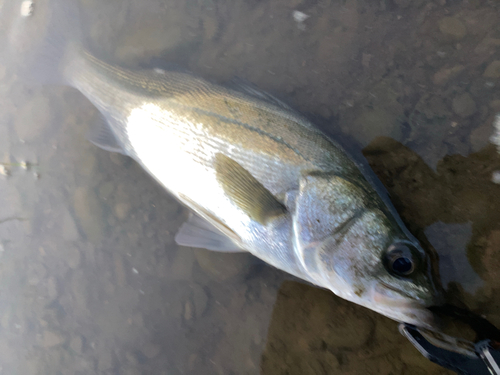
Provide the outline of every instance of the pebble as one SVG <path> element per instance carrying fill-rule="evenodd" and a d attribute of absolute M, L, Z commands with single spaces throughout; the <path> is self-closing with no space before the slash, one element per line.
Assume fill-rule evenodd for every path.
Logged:
<path fill-rule="evenodd" d="M 114 208 L 114 211 L 116 216 L 119 220 L 123 220 L 127 218 L 131 208 L 130 204 L 125 202 L 120 202 L 122 203 L 117 203 Z"/>
<path fill-rule="evenodd" d="M 61 230 L 63 239 L 67 241 L 76 241 L 80 239 L 80 234 L 74 219 L 72 215 L 67 208 L 63 208 L 60 213 L 61 221 Z"/>
<path fill-rule="evenodd" d="M 70 344 L 69 344 L 71 349 L 78 354 L 81 354 L 83 349 L 83 340 L 81 336 L 79 335 L 77 335 L 70 340 Z"/>
<path fill-rule="evenodd" d="M 0 164 L 0 175 L 6 177 L 8 177 L 10 174 L 10 170 L 5 166 Z"/>
<path fill-rule="evenodd" d="M 107 350 L 100 350 L 99 353 L 100 358 L 98 360 L 98 370 L 101 371 L 105 371 L 113 367 L 113 357 L 111 351 Z"/>
<path fill-rule="evenodd" d="M 123 34 L 115 52 L 115 57 L 121 60 L 132 60 L 140 56 L 145 59 L 157 56 L 161 56 L 164 52 L 172 49 L 184 42 L 188 42 L 193 36 L 186 32 L 186 27 L 178 16 L 173 13 L 169 16 L 167 12 L 167 18 L 163 13 L 161 17 L 149 17 L 148 22 L 137 20 L 134 26 L 128 28 L 128 32 Z"/>
<path fill-rule="evenodd" d="M 106 182 L 100 186 L 98 190 L 98 194 L 100 198 L 105 200 L 109 198 L 115 190 L 115 185 L 111 182 Z"/>
<path fill-rule="evenodd" d="M 194 249 L 194 254 L 199 265 L 206 274 L 220 281 L 224 281 L 232 278 L 238 275 L 242 276 L 246 274 L 252 259 L 251 255 L 242 253 L 220 253 L 203 249 Z"/>
<path fill-rule="evenodd" d="M 62 257 L 70 268 L 72 269 L 76 269 L 80 266 L 81 260 L 81 255 L 80 251 L 75 245 L 71 244 L 70 244 L 63 250 L 62 255 Z"/>
<path fill-rule="evenodd" d="M 500 112 L 500 100 L 491 100 L 493 101 L 489 102 L 489 107 L 495 112 Z"/>
<path fill-rule="evenodd" d="M 127 351 L 125 354 L 126 361 L 132 365 L 138 365 L 140 361 L 139 360 L 137 355 L 136 352 L 131 351 Z"/>
<path fill-rule="evenodd" d="M 495 60 L 488 65 L 483 74 L 483 77 L 488 78 L 499 78 L 500 76 L 500 60 Z"/>
<path fill-rule="evenodd" d="M 58 287 L 56 278 L 53 276 L 52 276 L 48 278 L 47 283 L 47 290 L 49 298 L 51 301 L 56 300 L 59 294 L 59 289 Z"/>
<path fill-rule="evenodd" d="M 206 15 L 203 19 L 202 24 L 203 24 L 204 34 L 204 38 L 207 40 L 211 40 L 216 36 L 219 29 L 219 26 L 215 17 Z"/>
<path fill-rule="evenodd" d="M 491 177 L 492 182 L 496 184 L 500 184 L 500 171 L 494 171 L 492 174 L 492 179 Z"/>
<path fill-rule="evenodd" d="M 27 271 L 28 276 L 27 280 L 29 285 L 35 286 L 39 284 L 47 275 L 47 269 L 43 264 L 39 263 L 33 263 L 28 266 Z"/>
<path fill-rule="evenodd" d="M 192 305 L 191 301 L 186 301 L 184 308 L 184 311 L 183 316 L 185 321 L 190 321 L 193 317 L 194 313 L 193 311 L 194 309 Z"/>
<path fill-rule="evenodd" d="M 199 318 L 204 314 L 207 308 L 208 300 L 208 296 L 204 289 L 200 286 L 196 284 L 192 286 L 192 294 L 191 294 L 195 312 L 196 317 Z"/>
<path fill-rule="evenodd" d="M 458 115 L 464 118 L 472 116 L 477 110 L 476 104 L 472 96 L 468 93 L 464 93 L 455 97 L 452 102 L 452 107 L 454 112 Z"/>
<path fill-rule="evenodd" d="M 148 358 L 151 359 L 156 357 L 161 351 L 161 347 L 158 345 L 152 343 L 148 343 L 144 345 L 143 345 L 141 349 L 142 354 Z"/>
<path fill-rule="evenodd" d="M 75 191 L 73 201 L 73 203 L 76 215 L 86 235 L 93 243 L 101 240 L 103 236 L 103 230 L 104 226 L 103 217 L 103 212 L 101 204 L 96 195 L 86 187 L 78 187 Z"/>
<path fill-rule="evenodd" d="M 451 36 L 456 39 L 461 39 L 466 36 L 467 30 L 463 22 L 458 19 L 454 17 L 445 17 L 439 21 L 439 28 L 442 33 L 446 35 Z"/>
<path fill-rule="evenodd" d="M 377 137 L 382 136 L 390 137 L 400 142 L 402 136 L 401 128 L 402 129 L 401 123 L 396 115 L 384 109 L 379 108 L 373 109 L 369 109 L 367 108 L 354 120 L 351 131 L 352 136 L 354 137 L 364 146 L 368 145 L 371 141 Z"/>
<path fill-rule="evenodd" d="M 434 74 L 433 79 L 433 83 L 436 85 L 442 85 L 446 83 L 446 82 L 457 75 L 461 72 L 463 71 L 464 67 L 463 65 L 457 65 L 450 68 L 443 68 Z"/>
<path fill-rule="evenodd" d="M 43 335 L 42 344 L 44 348 L 51 348 L 60 345 L 65 342 L 65 338 L 59 333 L 54 331 L 48 330 L 43 332 Z"/>
<path fill-rule="evenodd" d="M 469 138 L 472 149 L 472 152 L 476 152 L 488 145 L 491 132 L 491 127 L 489 123 L 486 123 L 471 131 Z"/>

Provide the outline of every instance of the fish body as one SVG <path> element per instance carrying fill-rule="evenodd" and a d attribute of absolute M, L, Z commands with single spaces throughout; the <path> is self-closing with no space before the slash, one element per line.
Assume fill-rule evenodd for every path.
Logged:
<path fill-rule="evenodd" d="M 226 171 L 216 171 L 217 155 L 223 155 L 237 163 L 265 187 L 272 195 L 286 200 L 290 211 L 294 202 L 289 198 L 299 190 L 301 176 L 313 171 L 322 171 L 360 180 L 367 192 L 371 189 L 357 167 L 340 148 L 336 146 L 303 117 L 288 109 L 249 95 L 219 86 L 185 73 L 162 71 L 130 71 L 109 65 L 86 53 L 67 70 L 68 82 L 80 91 L 100 110 L 123 152 L 137 161 L 178 199 L 195 212 L 212 223 L 216 220 L 234 232 L 233 239 L 239 246 L 275 266 L 304 279 L 309 279 L 291 253 L 293 224 L 290 215 L 284 215 L 265 225 L 254 220 L 227 196 L 218 176 Z"/>
<path fill-rule="evenodd" d="M 435 304 L 438 298 L 437 288 L 430 272 L 429 258 L 418 242 L 406 229 L 390 204 L 385 201 L 353 161 L 338 144 L 328 138 L 303 116 L 269 95 L 244 85 L 234 89 L 223 87 L 186 73 L 157 70 L 129 70 L 105 63 L 88 52 L 78 44 L 65 41 L 64 52 L 49 54 L 58 57 L 57 66 L 60 81 L 77 89 L 93 103 L 103 116 L 102 120 L 91 138 L 98 145 L 111 151 L 119 151 L 133 158 L 173 195 L 196 214 L 182 226 L 176 238 L 179 244 L 226 252 L 247 251 L 278 268 L 321 287 L 327 288 L 340 296 L 397 320 L 429 327 L 433 325 L 433 316 L 425 307 Z M 67 9 L 63 6 L 52 14 L 60 16 Z"/>

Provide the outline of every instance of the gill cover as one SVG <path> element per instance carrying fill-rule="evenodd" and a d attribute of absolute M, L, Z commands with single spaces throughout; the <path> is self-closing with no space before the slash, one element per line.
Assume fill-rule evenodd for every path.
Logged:
<path fill-rule="evenodd" d="M 333 259 L 319 259 L 325 256 L 325 247 L 329 248 L 328 252 L 334 252 L 336 243 L 341 242 L 343 238 L 350 228 L 363 213 L 368 202 L 368 197 L 364 190 L 354 183 L 347 180 L 341 176 L 331 173 L 314 172 L 307 175 L 301 179 L 295 207 L 294 223 L 295 247 L 296 254 L 303 267 L 317 280 L 324 279 L 323 267 L 319 267 L 320 263 L 330 263 Z"/>

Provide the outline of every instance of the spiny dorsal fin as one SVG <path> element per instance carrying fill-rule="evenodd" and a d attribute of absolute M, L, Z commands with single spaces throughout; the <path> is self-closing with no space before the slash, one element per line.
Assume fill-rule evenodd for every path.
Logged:
<path fill-rule="evenodd" d="M 287 212 L 284 205 L 277 200 L 265 187 L 237 162 L 223 154 L 219 153 L 215 157 L 215 166 L 217 179 L 227 196 L 233 200 L 236 205 L 252 219 L 262 224 L 266 224 L 268 220 Z"/>
<path fill-rule="evenodd" d="M 234 77 L 227 86 L 229 88 L 239 92 L 244 93 L 257 99 L 262 100 L 286 110 L 291 111 L 295 111 L 285 103 L 274 96 L 262 90 L 261 90 L 251 83 L 239 77 Z"/>

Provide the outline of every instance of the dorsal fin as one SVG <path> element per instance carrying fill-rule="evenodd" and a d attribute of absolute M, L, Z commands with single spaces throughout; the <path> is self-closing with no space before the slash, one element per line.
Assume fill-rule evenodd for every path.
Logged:
<path fill-rule="evenodd" d="M 285 103 L 274 96 L 260 89 L 253 84 L 239 77 L 234 77 L 227 86 L 227 87 L 234 90 L 264 101 L 277 106 L 288 111 L 296 112 L 292 108 Z"/>

